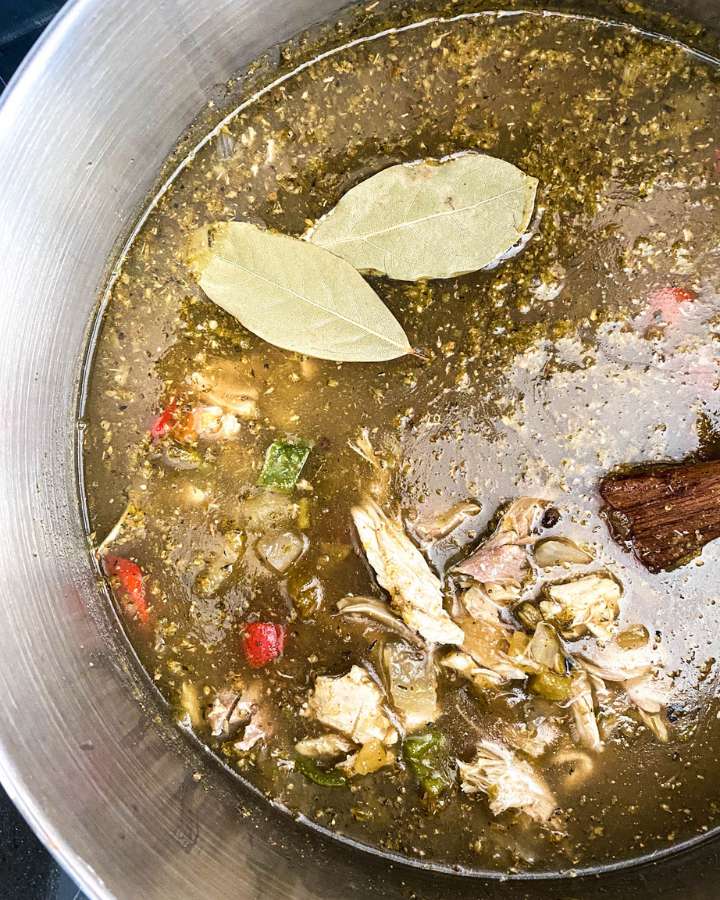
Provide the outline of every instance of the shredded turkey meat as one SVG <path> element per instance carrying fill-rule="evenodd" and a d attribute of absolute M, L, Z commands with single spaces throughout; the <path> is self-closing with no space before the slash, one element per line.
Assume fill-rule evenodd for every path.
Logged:
<path fill-rule="evenodd" d="M 636 710 L 641 721 L 664 743 L 669 739 L 665 710 L 673 686 L 662 670 L 662 660 L 660 649 L 655 647 L 648 641 L 641 646 L 624 649 L 615 641 L 600 647 L 595 647 L 579 655 L 579 660 L 595 684 L 615 683 L 622 688 L 626 702 Z"/>
<path fill-rule="evenodd" d="M 231 737 L 243 726 L 248 725 L 255 710 L 255 706 L 252 702 L 242 699 L 240 694 L 232 690 L 223 690 L 216 695 L 206 717 L 213 736 L 227 738 Z"/>
<path fill-rule="evenodd" d="M 384 710 L 384 695 L 365 670 L 358 666 L 353 666 L 346 675 L 339 677 L 319 676 L 310 695 L 304 715 L 340 732 L 356 743 L 362 744 L 375 739 L 387 745 L 397 742 L 398 734 Z"/>
<path fill-rule="evenodd" d="M 571 684 L 570 706 L 572 711 L 576 730 L 579 743 L 588 749 L 596 752 L 602 749 L 602 743 L 598 727 L 595 711 L 595 703 L 590 679 L 587 673 L 581 670 L 573 676 Z"/>
<path fill-rule="evenodd" d="M 452 651 L 442 658 L 441 665 L 446 668 L 453 670 L 467 679 L 480 691 L 503 684 L 506 679 L 491 669 L 479 666 L 469 654 L 458 651 Z"/>
<path fill-rule="evenodd" d="M 515 749 L 533 758 L 538 758 L 548 751 L 551 746 L 558 741 L 562 732 L 555 720 L 544 717 L 540 717 L 529 723 L 521 722 L 508 724 L 503 733 L 505 741 Z"/>
<path fill-rule="evenodd" d="M 649 643 L 637 648 L 625 650 L 614 641 L 601 646 L 596 645 L 583 651 L 578 657 L 584 667 L 590 672 L 605 681 L 612 682 L 623 682 L 640 678 L 649 674 L 660 661 L 660 654 L 654 650 Z"/>
<path fill-rule="evenodd" d="M 493 535 L 479 547 L 470 556 L 457 566 L 455 571 L 460 574 L 469 576 L 484 586 L 498 586 L 513 589 L 515 597 L 530 571 L 530 563 L 526 547 L 534 542 L 533 530 L 541 513 L 547 505 L 546 501 L 533 498 L 519 498 L 512 503 L 501 519 Z"/>
<path fill-rule="evenodd" d="M 552 816 L 557 807 L 557 802 L 546 783 L 529 763 L 520 759 L 510 750 L 499 743 L 484 741 L 478 745 L 476 758 L 470 763 L 458 762 L 462 789 L 466 794 L 484 793 L 488 796 L 490 809 L 495 816 L 513 808 L 522 811 L 537 822 L 546 823 Z"/>
<path fill-rule="evenodd" d="M 295 751 L 304 756 L 321 759 L 332 759 L 347 754 L 354 749 L 354 744 L 342 735 L 331 733 L 305 739 L 295 744 Z"/>
<path fill-rule="evenodd" d="M 514 630 L 500 619 L 501 608 L 487 597 L 482 606 L 475 595 L 470 603 L 474 616 L 457 620 L 465 635 L 461 650 L 472 658 L 477 665 L 494 672 L 500 682 L 525 678 L 526 673 L 513 659 L 509 654 L 510 642 Z M 464 604 L 468 603 L 468 595 L 477 593 L 476 589 L 472 589 L 464 596 Z"/>
<path fill-rule="evenodd" d="M 366 499 L 363 503 L 353 508 L 352 515 L 363 548 L 381 586 L 390 594 L 391 602 L 408 626 L 416 631 L 427 641 L 444 644 L 462 644 L 464 637 L 462 630 L 453 622 L 443 606 L 443 597 L 440 582 L 421 553 L 406 535 L 399 522 L 389 518 L 372 499 Z"/>
<path fill-rule="evenodd" d="M 668 679 L 657 673 L 651 673 L 623 682 L 623 686 L 627 698 L 636 709 L 641 720 L 655 735 L 663 743 L 667 742 L 669 738 L 668 726 L 665 711 L 665 707 L 669 698 L 671 686 Z"/>
<path fill-rule="evenodd" d="M 616 580 L 606 573 L 593 573 L 578 578 L 572 581 L 550 585 L 546 589 L 547 599 L 540 601 L 540 608 L 545 618 L 556 624 L 563 636 L 569 639 L 574 639 L 582 636 L 588 632 L 601 640 L 609 640 L 615 631 L 622 589 Z"/>

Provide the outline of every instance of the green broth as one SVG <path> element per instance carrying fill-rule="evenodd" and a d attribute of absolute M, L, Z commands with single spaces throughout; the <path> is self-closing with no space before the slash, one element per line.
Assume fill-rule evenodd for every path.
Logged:
<path fill-rule="evenodd" d="M 718 335 L 720 328 L 720 212 L 715 149 L 720 142 L 720 73 L 678 45 L 588 19 L 522 15 L 437 22 L 347 47 L 306 67 L 247 106 L 196 154 L 159 199 L 128 249 L 107 306 L 94 355 L 86 413 L 85 490 L 96 543 L 111 530 L 129 499 L 142 509 L 144 526 L 119 543 L 142 570 L 150 621 L 144 626 L 118 598 L 132 640 L 152 680 L 176 710 L 194 692 L 197 734 L 242 776 L 296 813 L 378 848 L 431 862 L 501 870 L 581 867 L 641 855 L 703 832 L 718 824 L 716 667 L 720 546 L 709 545 L 699 563 L 654 577 L 611 541 L 599 512 L 597 478 L 620 464 L 687 457 L 710 445 L 720 420 Z M 370 491 L 385 509 L 419 520 L 473 497 L 482 510 L 426 550 L 439 575 L 485 533 L 499 507 L 510 498 L 538 494 L 552 500 L 563 515 L 555 531 L 592 546 L 595 557 L 623 583 L 620 627 L 641 622 L 662 645 L 676 697 L 667 745 L 630 717 L 594 756 L 572 746 L 534 761 L 559 800 L 560 824 L 548 829 L 508 813 L 493 817 L 483 796 L 464 795 L 455 783 L 431 809 L 401 753 L 396 764 L 341 784 L 318 784 L 292 765 L 297 741 L 325 731 L 300 714 L 317 675 L 344 675 L 352 665 L 373 665 L 376 644 L 388 638 L 383 626 L 337 614 L 336 602 L 350 594 L 380 596 L 353 531 L 350 509 Z M 239 218 L 297 235 L 363 178 L 395 163 L 477 149 L 510 161 L 540 180 L 532 240 L 494 268 L 450 280 L 415 284 L 369 279 L 423 355 L 380 364 L 342 364 L 300 357 L 264 343 L 207 300 L 189 272 L 186 247 L 194 230 L 210 222 Z M 479 738 L 501 739 L 505 724 L 558 714 L 571 745 L 568 713 L 515 683 L 479 695 L 447 669 L 439 674 L 440 729 L 453 759 L 470 760 Z M 181 444 L 174 454 L 147 436 L 154 419 L 173 397 L 186 406 L 210 405 L 214 383 L 233 384 L 241 429 L 232 439 Z M 247 753 L 211 733 L 204 716 L 216 692 L 238 684 L 251 688 L 273 731 Z M 258 485 L 267 448 L 277 440 L 312 447 L 295 488 L 276 493 Z M 286 627 L 284 655 L 267 666 L 252 668 L 243 652 L 242 628 L 247 621 L 282 623 Z M 303 556 L 283 574 L 266 565 L 257 541 L 278 528 L 303 536 Z M 671 323 L 648 307 L 648 297 L 667 284 L 691 290 L 695 297 Z M 364 434 L 377 455 L 375 465 L 360 452 Z"/>

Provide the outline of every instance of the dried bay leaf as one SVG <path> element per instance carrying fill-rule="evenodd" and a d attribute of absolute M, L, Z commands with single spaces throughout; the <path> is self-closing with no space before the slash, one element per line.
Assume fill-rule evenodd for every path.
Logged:
<path fill-rule="evenodd" d="M 249 223 L 228 222 L 215 225 L 196 234 L 191 243 L 190 262 L 206 295 L 248 329 L 266 341 L 281 348 L 324 359 L 359 362 L 384 361 L 413 352 L 402 327 L 361 275 L 346 261 L 320 247 L 296 238 L 263 230 Z"/>
<path fill-rule="evenodd" d="M 474 271 L 489 264 L 515 244 L 527 229 L 534 206 L 537 180 L 506 161 L 474 152 L 468 152 L 442 161 L 430 160 L 391 166 L 352 188 L 326 216 L 322 218 L 306 236 L 306 240 L 341 256 L 361 272 L 383 274 L 395 279 L 408 281 L 448 278 Z"/>

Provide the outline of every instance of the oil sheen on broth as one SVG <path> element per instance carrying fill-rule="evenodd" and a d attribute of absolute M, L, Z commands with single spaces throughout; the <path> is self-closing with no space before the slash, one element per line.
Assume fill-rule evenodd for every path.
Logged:
<path fill-rule="evenodd" d="M 599 511 L 598 480 L 616 466 L 709 453 L 720 417 L 718 335 L 720 326 L 719 70 L 672 43 L 584 19 L 524 16 L 436 23 L 365 42 L 316 62 L 247 106 L 185 166 L 133 241 L 111 293 L 94 356 L 86 414 L 85 483 L 93 533 L 130 636 L 151 677 L 179 719 L 238 773 L 292 811 L 380 849 L 438 863 L 503 870 L 581 867 L 645 854 L 718 825 L 720 723 L 716 715 L 719 542 L 675 572 L 651 575 L 611 540 Z M 205 297 L 187 268 L 187 240 L 204 223 L 239 219 L 298 235 L 358 182 L 389 165 L 469 150 L 499 156 L 539 179 L 535 218 L 525 247 L 494 267 L 460 278 L 422 283 L 369 279 L 423 355 L 385 363 L 337 364 L 281 351 L 249 333 Z M 447 611 L 470 629 L 464 648 L 427 644 L 392 619 L 353 522 L 353 507 L 365 528 L 405 530 L 395 546 L 411 554 L 410 577 L 440 577 Z M 487 572 L 478 580 L 449 571 L 488 539 L 521 554 L 519 585 Z M 311 449 L 291 491 L 258 483 L 270 445 L 282 456 L 288 444 Z M 575 624 L 545 605 L 555 584 L 586 579 L 559 603 L 590 602 Z M 340 614 L 337 603 L 351 596 L 371 599 L 355 614 Z M 556 535 L 571 543 L 539 543 Z"/>

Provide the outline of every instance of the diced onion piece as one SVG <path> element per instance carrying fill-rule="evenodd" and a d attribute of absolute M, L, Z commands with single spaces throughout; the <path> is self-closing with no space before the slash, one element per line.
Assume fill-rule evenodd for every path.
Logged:
<path fill-rule="evenodd" d="M 594 558 L 590 552 L 567 538 L 551 537 L 539 541 L 534 550 L 535 562 L 542 568 L 547 568 L 555 566 L 584 565 L 591 563 Z"/>
<path fill-rule="evenodd" d="M 382 666 L 389 697 L 407 733 L 412 733 L 435 721 L 440 715 L 441 711 L 437 701 L 436 677 L 433 662 L 428 654 L 401 642 L 390 642 L 384 646 L 381 656 Z"/>
<path fill-rule="evenodd" d="M 540 622 L 528 646 L 525 654 L 527 659 L 541 669 L 545 668 L 560 675 L 564 675 L 566 671 L 565 656 L 560 640 L 554 628 L 546 622 Z"/>
<path fill-rule="evenodd" d="M 266 534 L 257 541 L 256 546 L 257 553 L 269 567 L 280 574 L 284 574 L 304 553 L 307 545 L 307 539 L 290 529 Z"/>
<path fill-rule="evenodd" d="M 393 613 L 388 604 L 376 598 L 361 596 L 350 596 L 338 601 L 337 606 L 340 613 L 344 615 L 350 615 L 361 616 L 373 619 L 395 632 L 413 644 L 424 645 L 422 639 L 397 616 Z"/>

